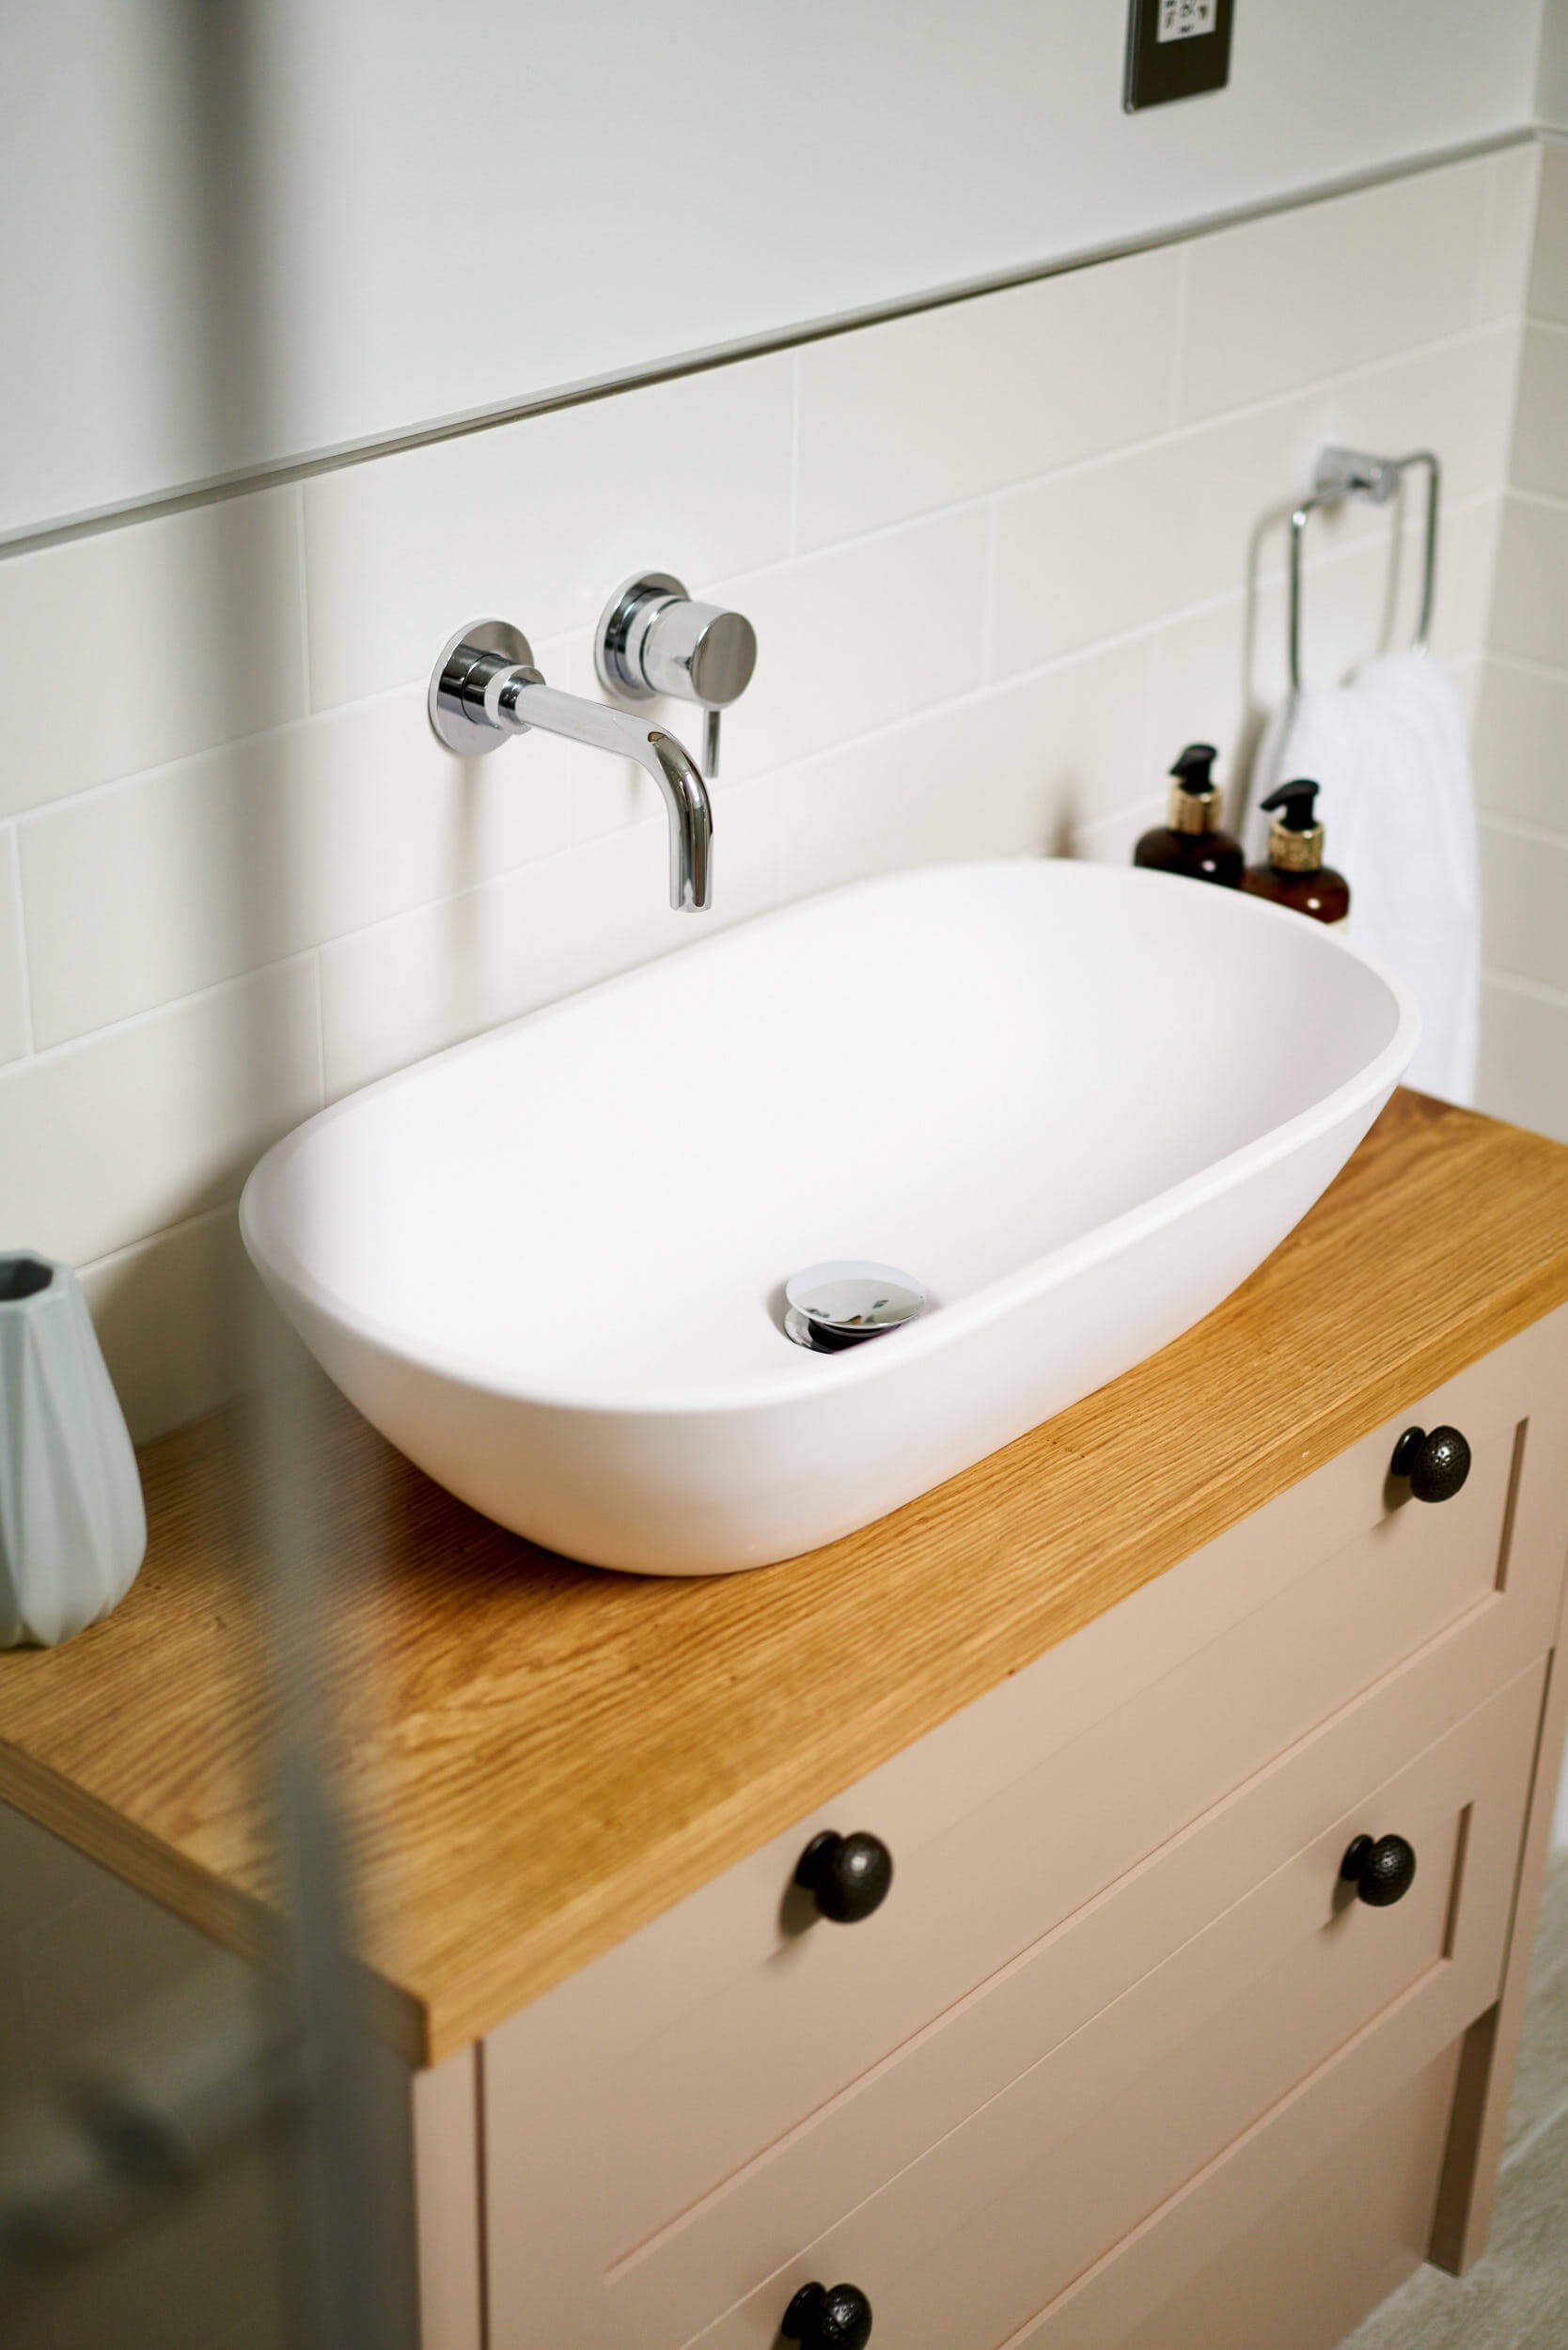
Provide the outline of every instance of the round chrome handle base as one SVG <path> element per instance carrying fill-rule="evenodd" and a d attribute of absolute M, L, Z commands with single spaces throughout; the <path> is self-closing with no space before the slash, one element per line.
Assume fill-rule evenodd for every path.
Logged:
<path fill-rule="evenodd" d="M 533 668 L 533 653 L 527 639 L 519 629 L 504 621 L 489 619 L 468 624 L 449 638 L 432 671 L 428 695 L 428 712 L 434 733 L 447 748 L 466 759 L 488 754 L 526 728 L 504 728 L 485 713 L 485 685 L 501 671 L 520 666 Z"/>
<path fill-rule="evenodd" d="M 640 644 L 643 629 L 633 625 L 649 618 L 648 609 L 688 598 L 687 588 L 675 575 L 654 570 L 636 573 L 621 583 L 602 612 L 594 638 L 595 671 L 604 686 L 632 700 L 652 699 L 656 689 L 645 679 L 634 636 Z"/>

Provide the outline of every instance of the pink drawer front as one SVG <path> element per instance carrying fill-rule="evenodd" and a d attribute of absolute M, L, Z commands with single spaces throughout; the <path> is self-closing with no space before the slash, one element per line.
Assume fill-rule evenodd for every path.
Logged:
<path fill-rule="evenodd" d="M 1120 1941 L 1121 1919 L 1100 1938 L 1085 1919 L 1062 1939 L 1087 1938 L 1076 1966 L 1065 1963 L 1035 2029 L 1051 2044 L 1019 2076 L 838 2223 L 783 2259 L 788 2197 L 778 2156 L 714 2201 L 749 2203 L 758 2284 L 705 2327 L 691 2321 L 735 2280 L 706 2237 L 727 2222 L 707 2210 L 614 2276 L 597 2328 L 545 2327 L 560 2342 L 702 2343 L 702 2350 L 769 2350 L 791 2295 L 808 2279 L 855 2281 L 872 2303 L 879 2337 L 904 2350 L 990 2350 L 1016 2332 L 1374 2019 L 1418 2014 L 1422 2050 L 1435 2055 L 1492 2000 L 1498 1977 L 1544 1675 L 1538 1667 L 1479 1710 L 1412 1764 L 1326 1820 L 1307 1843 L 1257 1882 L 1272 1840 L 1261 1816 L 1231 1845 L 1237 1900 L 1118 1997 L 1095 2004 L 1089 1981 Z M 1367 1908 L 1340 1878 L 1340 1859 L 1356 1833 L 1407 1835 L 1419 1858 L 1415 1885 L 1395 1907 Z M 1161 1898 L 1152 1883 L 1114 1898 L 1131 1931 L 1137 1904 Z"/>
<path fill-rule="evenodd" d="M 1460 2054 L 1456 2044 L 1429 2059 L 1431 2013 L 1414 2001 L 1352 2041 L 1010 2341 L 1010 2350 L 1336 2350 L 1360 2320 L 1421 2264 L 1428 2248 Z"/>
<path fill-rule="evenodd" d="M 484 2051 L 490 2209 L 520 2216 L 494 2237 L 491 2287 L 497 2345 L 524 2342 L 524 2311 L 549 2310 L 562 2343 L 619 2340 L 604 2310 L 634 2274 L 650 2280 L 698 2208 L 738 2201 L 761 2153 L 782 2181 L 790 2147 L 809 2141 L 813 2157 L 773 2214 L 784 2253 L 877 2187 L 1033 2060 L 1032 2024 L 996 2029 L 986 2056 L 943 2057 L 947 2023 L 993 1999 L 1050 1936 L 1243 1785 L 1409 1660 L 1429 1657 L 1427 1741 L 1546 1650 L 1555 1622 L 1568 1511 L 1568 1416 L 1560 1400 L 1568 1316 L 1536 1327 L 1343 1454 L 493 2034 Z M 873 1830 L 895 1855 L 893 1892 L 876 1915 L 851 1928 L 803 1920 L 785 1892 L 800 1849 L 821 1826 Z M 1384 1481 L 1396 1434 L 1410 1419 L 1458 1423 L 1476 1454 L 1468 1485 L 1442 1507 L 1392 1503 Z M 1100 1967 L 1156 1965 L 1178 1935 L 1196 1935 L 1230 1899 L 1221 1865 L 1198 1897 L 1194 1875 L 1172 1910 L 1124 1927 Z M 713 2267 L 707 2314 L 757 2280 L 755 2242 L 719 2228 L 705 2239 Z M 679 2329 L 696 2307 L 682 2288 L 668 2322 Z M 1411 1745 L 1385 1754 L 1386 1777 Z"/>

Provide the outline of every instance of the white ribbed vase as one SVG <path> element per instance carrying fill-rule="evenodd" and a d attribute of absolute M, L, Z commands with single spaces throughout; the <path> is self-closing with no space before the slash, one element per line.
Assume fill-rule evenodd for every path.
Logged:
<path fill-rule="evenodd" d="M 57 1644 L 110 1612 L 133 1581 L 146 1549 L 146 1513 L 133 1447 L 78 1281 L 71 1268 L 34 1252 L 0 1253 L 0 1647 Z"/>

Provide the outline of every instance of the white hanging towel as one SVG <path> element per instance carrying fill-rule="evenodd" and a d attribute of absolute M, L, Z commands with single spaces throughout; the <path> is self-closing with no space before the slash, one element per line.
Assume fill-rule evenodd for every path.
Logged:
<path fill-rule="evenodd" d="M 1413 991 L 1421 1011 L 1422 1034 L 1406 1082 L 1460 1104 L 1471 1102 L 1475 1081 L 1480 964 L 1476 829 L 1466 726 L 1459 692 L 1441 667 L 1424 653 L 1404 652 L 1373 660 L 1347 687 L 1304 689 L 1271 721 L 1257 757 L 1247 841 L 1249 862 L 1266 859 L 1267 821 L 1257 806 L 1279 782 L 1305 776 L 1321 784 L 1318 812 L 1326 831 L 1325 862 L 1344 875 L 1352 889 L 1348 931 L 1356 942 L 1396 972 Z"/>

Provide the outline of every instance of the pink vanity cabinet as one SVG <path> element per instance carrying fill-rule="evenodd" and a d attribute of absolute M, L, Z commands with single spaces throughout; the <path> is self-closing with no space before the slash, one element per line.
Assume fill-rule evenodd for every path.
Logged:
<path fill-rule="evenodd" d="M 1424 2258 L 1458 2273 L 1484 2244 L 1562 1741 L 1565 1679 L 1556 1664 L 1568 1546 L 1568 1308 L 1558 1308 L 1389 1419 L 415 2083 L 416 2181 L 427 2350 L 770 2350 L 802 2286 L 850 2284 L 834 2335 L 802 2313 L 803 2342 L 870 2339 L 886 2350 L 1326 2350 Z M 803 1848 L 823 1830 L 871 1836 L 892 1858 L 891 1890 L 867 1916 L 838 1923 L 792 1881 Z M 1458 1428 L 1472 1456 L 1463 1486 L 1429 1503 L 1388 1471 L 1403 1429 Z M 1343 1872 L 1358 1839 L 1372 1840 L 1372 1875 Z"/>

